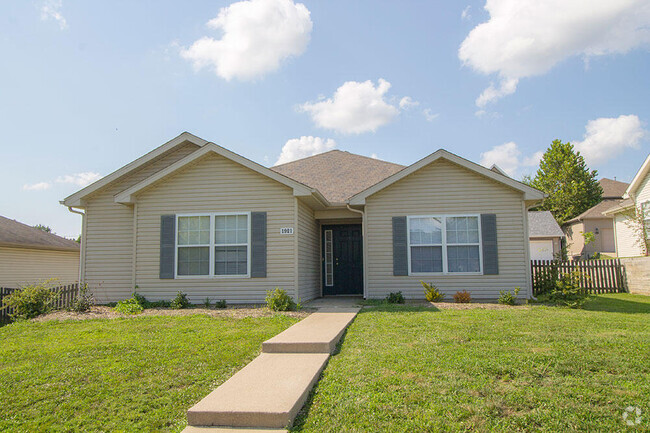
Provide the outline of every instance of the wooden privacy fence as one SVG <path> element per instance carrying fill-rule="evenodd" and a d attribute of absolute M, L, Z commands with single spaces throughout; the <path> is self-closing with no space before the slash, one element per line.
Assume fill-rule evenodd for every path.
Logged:
<path fill-rule="evenodd" d="M 70 308 L 74 300 L 77 298 L 79 290 L 79 284 L 77 283 L 70 284 L 51 288 L 57 293 L 57 295 L 52 304 L 52 309 L 63 309 Z M 7 322 L 11 320 L 10 315 L 13 311 L 8 307 L 4 308 L 2 301 L 4 297 L 9 295 L 19 289 L 11 288 L 6 288 L 0 287 L 0 322 Z"/>
<path fill-rule="evenodd" d="M 581 273 L 580 282 L 580 286 L 589 293 L 595 294 L 606 293 L 614 293 L 626 291 L 626 281 L 625 268 L 618 258 L 609 260 L 591 260 L 571 261 L 531 260 L 531 268 L 533 280 L 533 291 L 536 296 L 540 292 L 539 281 L 551 277 L 556 269 L 558 279 L 563 275 L 577 270 Z"/>

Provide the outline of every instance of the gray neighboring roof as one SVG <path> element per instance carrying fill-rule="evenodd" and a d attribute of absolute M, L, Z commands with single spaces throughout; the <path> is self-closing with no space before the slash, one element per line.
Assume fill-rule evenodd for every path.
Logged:
<path fill-rule="evenodd" d="M 352 196 L 372 186 L 405 168 L 405 166 L 339 150 L 330 151 L 269 168 L 276 172 L 316 189 L 331 203 L 343 203 Z"/>
<path fill-rule="evenodd" d="M 590 219 L 611 218 L 611 216 L 606 215 L 603 213 L 609 210 L 622 200 L 618 198 L 616 199 L 605 199 L 598 204 L 589 209 L 576 217 L 566 222 L 567 224 L 579 221 L 586 219 Z"/>
<path fill-rule="evenodd" d="M 621 199 L 629 185 L 628 183 L 622 182 L 606 178 L 604 178 L 598 181 L 603 190 L 602 199 L 611 199 L 616 198 Z"/>
<path fill-rule="evenodd" d="M 68 251 L 80 251 L 79 244 L 74 241 L 66 239 L 51 233 L 46 232 L 13 220 L 0 216 L 0 246 L 53 250 Z"/>
<path fill-rule="evenodd" d="M 616 204 L 602 212 L 605 216 L 610 217 L 614 214 L 622 212 L 627 210 L 633 207 L 634 203 L 632 199 L 628 198 L 623 200 L 614 200 L 611 202 Z"/>
<path fill-rule="evenodd" d="M 529 238 L 533 238 L 564 237 L 564 233 L 558 224 L 550 211 L 528 211 L 528 226 Z"/>

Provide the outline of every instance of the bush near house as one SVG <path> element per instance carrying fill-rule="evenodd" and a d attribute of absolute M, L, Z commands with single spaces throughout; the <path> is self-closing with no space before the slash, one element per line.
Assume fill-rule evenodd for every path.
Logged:
<path fill-rule="evenodd" d="M 188 299 L 186 294 L 180 291 L 179 290 L 175 298 L 171 301 L 170 308 L 175 309 L 185 309 L 189 308 L 191 304 L 190 303 Z"/>
<path fill-rule="evenodd" d="M 56 291 L 52 290 L 47 281 L 41 283 L 24 286 L 2 299 L 2 307 L 10 307 L 13 311 L 9 316 L 14 320 L 23 320 L 33 318 L 51 311 L 53 303 L 57 296 Z"/>
<path fill-rule="evenodd" d="M 265 300 L 268 308 L 273 311 L 294 311 L 297 307 L 295 303 L 292 298 L 288 295 L 286 291 L 280 288 L 276 288 L 275 290 L 271 291 L 267 291 L 266 299 Z"/>
<path fill-rule="evenodd" d="M 465 290 L 461 291 L 457 291 L 453 296 L 455 302 L 458 303 L 471 303 L 471 297 L 470 293 Z"/>
<path fill-rule="evenodd" d="M 500 295 L 499 296 L 498 301 L 500 304 L 509 305 L 515 305 L 516 303 L 517 297 L 520 291 L 520 287 L 516 287 L 514 290 L 510 291 L 499 291 Z"/>
<path fill-rule="evenodd" d="M 399 292 L 392 292 L 387 295 L 384 301 L 390 304 L 403 304 L 405 303 L 405 299 L 401 291 L 397 291 Z"/>
<path fill-rule="evenodd" d="M 436 286 L 432 283 L 427 283 L 423 281 L 420 281 L 421 285 L 423 286 L 424 290 L 425 299 L 430 302 L 439 302 L 443 300 L 445 295 L 439 292 Z"/>

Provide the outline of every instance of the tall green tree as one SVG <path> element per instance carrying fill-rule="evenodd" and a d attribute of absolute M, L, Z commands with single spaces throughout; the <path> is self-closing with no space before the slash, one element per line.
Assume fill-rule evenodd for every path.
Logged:
<path fill-rule="evenodd" d="M 554 140 L 541 159 L 539 168 L 529 184 L 534 187 L 546 193 L 548 196 L 538 208 L 540 210 L 550 210 L 560 225 L 573 218 L 602 201 L 602 189 L 597 180 L 597 170 L 589 170 L 582 155 L 576 151 L 571 143 L 564 143 L 560 140 Z"/>
<path fill-rule="evenodd" d="M 39 224 L 38 224 L 33 227 L 40 230 L 41 230 L 48 233 L 52 233 L 52 229 L 48 226 L 43 225 Z"/>

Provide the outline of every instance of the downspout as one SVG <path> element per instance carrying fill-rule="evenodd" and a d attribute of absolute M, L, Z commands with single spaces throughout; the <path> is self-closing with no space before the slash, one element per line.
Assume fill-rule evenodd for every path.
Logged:
<path fill-rule="evenodd" d="M 68 210 L 72 213 L 78 214 L 82 216 L 82 229 L 80 247 L 80 253 L 79 274 L 79 278 L 78 280 L 80 285 L 82 284 L 84 272 L 85 250 L 85 220 L 86 216 L 85 212 L 75 210 L 72 206 L 68 206 Z"/>
<path fill-rule="evenodd" d="M 346 206 L 349 211 L 361 214 L 362 218 L 362 241 L 363 249 L 362 253 L 363 267 L 363 298 L 367 300 L 367 283 L 368 285 L 367 276 L 367 249 L 366 224 L 366 217 L 365 212 L 360 210 L 354 209 L 346 202 Z"/>
<path fill-rule="evenodd" d="M 524 222 L 524 230 L 525 234 L 524 239 L 526 240 L 525 245 L 525 257 L 527 269 L 526 272 L 528 285 L 530 290 L 528 299 L 537 300 L 533 293 L 533 282 L 531 266 L 530 249 L 530 242 L 528 220 L 528 215 L 529 209 L 534 207 L 536 205 L 534 204 L 526 206 L 525 200 L 522 203 Z"/>

